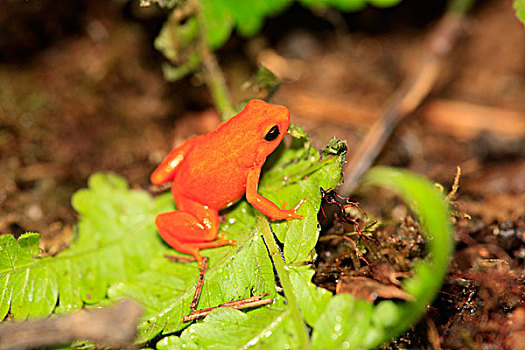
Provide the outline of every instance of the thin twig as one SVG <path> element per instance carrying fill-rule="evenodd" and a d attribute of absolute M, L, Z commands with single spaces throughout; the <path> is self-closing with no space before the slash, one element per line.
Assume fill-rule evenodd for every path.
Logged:
<path fill-rule="evenodd" d="M 9 350 L 16 350 L 48 347 L 69 344 L 76 340 L 90 340 L 101 346 L 106 346 L 112 348 L 134 348 L 133 344 L 136 337 L 137 323 L 141 313 L 141 309 L 137 302 L 126 300 L 112 307 L 91 311 L 81 311 L 70 315 L 39 320 L 13 323 L 5 321 L 0 327 L 0 349 Z"/>
<path fill-rule="evenodd" d="M 223 307 L 233 307 L 242 305 L 256 301 L 262 300 L 263 297 L 269 295 L 268 291 L 266 293 L 259 295 L 254 296 L 247 298 L 234 300 L 220 305 Z"/>
<path fill-rule="evenodd" d="M 265 305 L 274 301 L 271 299 L 261 299 L 270 293 L 266 293 L 264 294 L 255 296 L 248 298 L 236 300 L 223 304 L 213 307 L 203 309 L 199 310 L 194 310 L 188 315 L 183 317 L 183 322 L 187 322 L 206 317 L 210 312 L 216 309 L 226 307 L 233 308 L 238 310 L 243 309 Z"/>
<path fill-rule="evenodd" d="M 455 0 L 450 3 L 449 8 L 436 27 L 429 35 L 429 49 L 419 70 L 405 81 L 384 108 L 381 118 L 374 123 L 350 161 L 347 165 L 347 170 L 345 174 L 344 183 L 339 190 L 340 194 L 347 196 L 354 191 L 362 175 L 372 164 L 381 151 L 387 140 L 399 122 L 416 108 L 417 108 L 432 89 L 439 74 L 445 57 L 449 54 L 462 32 L 465 15 L 475 0 Z"/>
<path fill-rule="evenodd" d="M 457 192 L 459 188 L 459 182 L 461 175 L 461 167 L 459 166 L 457 166 L 456 171 L 456 173 L 452 187 L 450 192 L 446 195 L 445 200 L 449 202 L 453 199 Z"/>
<path fill-rule="evenodd" d="M 425 320 L 427 325 L 428 330 L 427 331 L 427 336 L 432 346 L 432 350 L 441 350 L 441 342 L 437 328 L 433 320 L 431 319 L 427 316 Z"/>
<path fill-rule="evenodd" d="M 196 259 L 192 256 L 179 256 L 167 254 L 165 254 L 164 257 L 165 258 L 173 262 L 188 263 L 196 261 Z"/>
<path fill-rule="evenodd" d="M 204 281 L 204 277 L 207 269 L 207 263 L 209 259 L 208 257 L 204 257 L 202 262 L 202 266 L 201 266 L 198 279 L 195 290 L 194 295 L 191 302 L 190 307 L 191 312 L 197 311 L 196 310 L 196 308 L 201 294 Z"/>

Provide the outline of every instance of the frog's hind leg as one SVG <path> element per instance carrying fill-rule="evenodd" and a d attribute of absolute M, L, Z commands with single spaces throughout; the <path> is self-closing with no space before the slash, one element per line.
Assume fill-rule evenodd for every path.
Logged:
<path fill-rule="evenodd" d="M 178 206 L 181 210 L 174 211 L 158 214 L 155 220 L 155 224 L 161 236 L 168 244 L 179 252 L 193 255 L 201 267 L 202 263 L 202 257 L 199 251 L 201 249 L 216 247 L 226 245 L 235 244 L 237 241 L 228 239 L 214 240 L 218 237 L 219 221 L 219 215 L 217 211 L 190 200 L 177 197 L 176 201 Z"/>

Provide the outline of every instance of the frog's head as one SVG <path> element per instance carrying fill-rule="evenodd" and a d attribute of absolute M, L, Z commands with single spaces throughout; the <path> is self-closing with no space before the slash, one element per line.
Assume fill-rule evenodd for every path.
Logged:
<path fill-rule="evenodd" d="M 290 121 L 290 112 L 287 107 L 268 103 L 262 100 L 255 99 L 248 102 L 243 110 L 239 115 L 244 114 L 243 118 L 246 118 L 247 129 L 250 139 L 248 142 L 252 142 L 257 145 L 257 153 L 262 163 L 269 154 L 275 150 L 284 137 L 288 129 Z"/>
<path fill-rule="evenodd" d="M 290 111 L 284 106 L 271 104 L 261 100 L 251 100 L 246 105 L 243 110 L 223 124 L 210 135 L 220 138 L 222 143 L 228 145 L 228 154 L 229 154 L 244 162 L 246 166 L 262 166 L 267 156 L 275 150 L 284 137 L 288 129 L 290 121 Z"/>

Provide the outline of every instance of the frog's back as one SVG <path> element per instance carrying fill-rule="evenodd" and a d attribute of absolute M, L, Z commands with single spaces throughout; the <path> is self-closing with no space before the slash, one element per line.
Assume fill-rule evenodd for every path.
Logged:
<path fill-rule="evenodd" d="M 246 105 L 245 109 L 228 121 L 220 125 L 218 129 L 202 137 L 186 155 L 174 180 L 174 190 L 180 191 L 186 197 L 197 201 L 212 208 L 219 210 L 236 201 L 244 195 L 246 188 L 247 175 L 250 169 L 262 167 L 267 155 L 272 152 L 282 139 L 288 127 L 290 116 L 288 109 L 284 106 L 272 105 L 260 100 L 252 100 Z M 277 137 L 270 140 L 264 138 L 271 128 L 278 130 Z"/>
<path fill-rule="evenodd" d="M 251 162 L 241 155 L 242 150 L 234 149 L 220 133 L 207 134 L 206 140 L 195 145 L 186 157 L 174 180 L 177 184 L 178 189 L 187 197 L 217 210 L 221 210 L 241 198 L 245 192 L 247 175 Z"/>

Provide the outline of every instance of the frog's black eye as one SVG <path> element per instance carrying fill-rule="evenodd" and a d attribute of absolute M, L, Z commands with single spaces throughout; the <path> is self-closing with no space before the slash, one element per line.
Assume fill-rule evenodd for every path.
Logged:
<path fill-rule="evenodd" d="M 274 125 L 267 133 L 264 138 L 267 141 L 272 141 L 276 139 L 279 135 L 280 133 L 279 129 L 277 125 Z"/>

